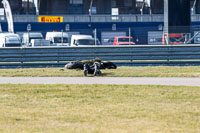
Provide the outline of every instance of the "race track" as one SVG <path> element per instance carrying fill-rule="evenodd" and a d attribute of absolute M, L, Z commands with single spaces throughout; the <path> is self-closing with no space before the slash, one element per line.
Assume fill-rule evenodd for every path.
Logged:
<path fill-rule="evenodd" d="M 133 85 L 164 85 L 183 86 L 200 86 L 200 78 L 170 78 L 150 77 L 0 77 L 0 84 L 113 84 L 120 85 L 124 84 Z"/>

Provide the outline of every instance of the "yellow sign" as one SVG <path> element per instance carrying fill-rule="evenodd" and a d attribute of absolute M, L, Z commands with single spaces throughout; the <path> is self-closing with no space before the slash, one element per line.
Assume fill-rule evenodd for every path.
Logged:
<path fill-rule="evenodd" d="M 52 23 L 59 23 L 63 22 L 63 17 L 61 16 L 39 16 L 39 22 Z"/>

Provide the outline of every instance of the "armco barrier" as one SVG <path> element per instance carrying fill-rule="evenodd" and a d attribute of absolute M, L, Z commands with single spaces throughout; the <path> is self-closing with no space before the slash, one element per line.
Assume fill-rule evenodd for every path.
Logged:
<path fill-rule="evenodd" d="M 164 65 L 173 66 L 180 65 L 178 66 L 195 65 L 200 65 L 200 44 L 196 45 L 192 44 L 185 45 L 146 45 L 124 46 L 107 46 L 85 47 L 49 47 L 27 48 L 0 48 L 0 68 L 23 68 L 46 67 L 63 67 L 67 62 L 75 60 L 86 60 L 98 58 L 115 62 L 119 66 L 155 66 Z"/>

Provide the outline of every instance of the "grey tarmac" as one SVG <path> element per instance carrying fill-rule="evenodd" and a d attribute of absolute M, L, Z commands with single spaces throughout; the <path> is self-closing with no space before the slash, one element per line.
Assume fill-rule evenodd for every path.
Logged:
<path fill-rule="evenodd" d="M 200 78 L 190 78 L 168 77 L 170 78 L 166 77 L 0 77 L 0 84 L 106 84 L 125 85 L 123 84 L 132 85 L 161 85 L 180 86 L 200 86 Z"/>

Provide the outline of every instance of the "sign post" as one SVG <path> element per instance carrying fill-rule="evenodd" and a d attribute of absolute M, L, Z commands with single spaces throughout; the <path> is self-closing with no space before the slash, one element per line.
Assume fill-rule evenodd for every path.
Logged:
<path fill-rule="evenodd" d="M 119 10 L 118 8 L 112 8 L 112 20 L 118 20 Z"/>
<path fill-rule="evenodd" d="M 25 44 L 29 46 L 30 44 L 30 34 L 31 28 L 31 24 L 28 24 L 27 26 L 28 38 L 28 44 Z"/>
<path fill-rule="evenodd" d="M 97 43 L 97 29 L 95 28 L 94 32 L 93 30 L 94 34 L 95 44 L 96 47 Z"/>

